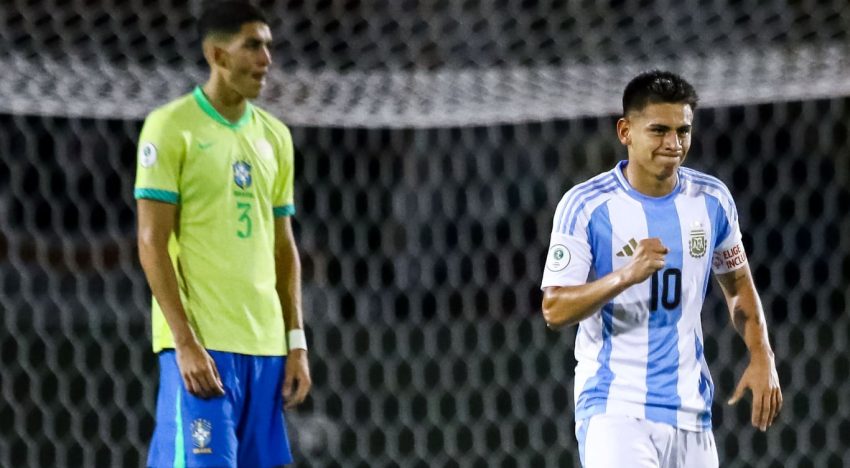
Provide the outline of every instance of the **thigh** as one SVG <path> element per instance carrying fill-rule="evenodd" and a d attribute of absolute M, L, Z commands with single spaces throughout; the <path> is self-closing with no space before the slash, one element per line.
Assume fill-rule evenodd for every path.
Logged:
<path fill-rule="evenodd" d="M 237 392 L 228 383 L 233 383 L 232 368 L 227 360 L 214 356 L 218 370 L 225 384 L 227 394 L 221 397 L 204 399 L 193 396 L 185 389 L 173 351 L 162 351 L 159 356 L 160 372 L 160 384 L 157 401 L 156 426 L 149 453 L 148 466 L 155 467 L 165 466 L 218 467 L 235 467 L 237 443 L 236 436 L 236 420 L 234 416 L 238 413 L 233 404 L 233 398 Z"/>
<path fill-rule="evenodd" d="M 587 422 L 584 445 L 584 468 L 620 468 L 624 467 L 647 468 L 658 468 L 659 464 L 658 453 L 651 437 L 651 429 L 641 420 L 625 416 L 600 414 L 592 416 Z"/>
<path fill-rule="evenodd" d="M 246 385 L 246 390 L 250 396 L 244 403 L 242 421 L 238 432 L 239 446 L 238 454 L 239 466 L 265 468 L 280 466 L 292 463 L 290 444 L 286 432 L 281 391 L 284 377 L 286 358 L 281 356 L 240 356 L 244 361 Z"/>
<path fill-rule="evenodd" d="M 677 444 L 677 468 L 717 468 L 719 465 L 718 455 L 712 431 L 702 432 L 678 431 Z"/>

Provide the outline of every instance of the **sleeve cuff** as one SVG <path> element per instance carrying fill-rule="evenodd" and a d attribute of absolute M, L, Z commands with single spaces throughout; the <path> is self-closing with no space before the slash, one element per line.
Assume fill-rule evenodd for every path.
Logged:
<path fill-rule="evenodd" d="M 138 188 L 134 190 L 134 199 L 147 199 L 164 202 L 172 204 L 178 204 L 180 198 L 178 193 L 165 190 L 142 188 Z"/>
<path fill-rule="evenodd" d="M 273 210 L 274 217 L 293 216 L 296 212 L 295 208 L 293 204 L 289 204 L 282 206 L 278 207 L 274 207 Z"/>

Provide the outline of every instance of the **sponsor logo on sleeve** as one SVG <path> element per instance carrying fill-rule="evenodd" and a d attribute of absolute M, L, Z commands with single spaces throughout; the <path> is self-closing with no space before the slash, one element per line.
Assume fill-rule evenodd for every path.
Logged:
<path fill-rule="evenodd" d="M 157 159 L 157 150 L 156 146 L 152 143 L 146 141 L 141 147 L 139 151 L 139 157 L 140 165 L 145 168 L 152 167 L 150 166 L 154 165 Z"/>
<path fill-rule="evenodd" d="M 571 253 L 564 245 L 556 244 L 550 248 L 547 260 L 546 267 L 551 271 L 555 272 L 563 270 L 569 265 L 571 258 Z"/>

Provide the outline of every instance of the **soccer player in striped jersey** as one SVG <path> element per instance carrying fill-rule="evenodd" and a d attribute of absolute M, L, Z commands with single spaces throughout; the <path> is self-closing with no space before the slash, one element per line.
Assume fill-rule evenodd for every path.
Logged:
<path fill-rule="evenodd" d="M 682 166 L 690 146 L 697 95 L 692 86 L 678 75 L 658 70 L 637 75 L 624 89 L 622 118 L 617 121 L 617 134 L 629 155 L 612 169 L 570 189 L 557 206 L 542 283 L 544 316 L 550 328 L 578 324 L 575 348 L 575 416 L 581 463 L 586 467 L 717 467 L 718 457 L 711 429 L 711 410 L 714 388 L 704 356 L 701 310 L 712 270 L 724 293 L 734 326 L 747 344 L 750 360 L 729 403 L 736 403 L 748 388 L 753 393 L 752 424 L 763 431 L 772 425 L 782 405 L 782 397 L 762 307 L 746 259 L 734 201 L 724 183 L 713 177 Z"/>
<path fill-rule="evenodd" d="M 147 118 L 140 135 L 135 192 L 138 211 L 138 243 L 140 259 L 154 298 L 152 318 L 153 348 L 159 354 L 160 378 L 155 429 L 148 456 L 148 467 L 275 467 L 293 462 L 281 411 L 302 402 L 311 386 L 301 312 L 299 259 L 290 220 L 295 211 L 293 201 L 293 147 L 290 132 L 280 121 L 248 101 L 259 95 L 271 64 L 271 31 L 261 11 L 243 2 L 224 2 L 208 6 L 200 20 L 204 55 L 212 70 L 205 85 L 153 111 Z"/>

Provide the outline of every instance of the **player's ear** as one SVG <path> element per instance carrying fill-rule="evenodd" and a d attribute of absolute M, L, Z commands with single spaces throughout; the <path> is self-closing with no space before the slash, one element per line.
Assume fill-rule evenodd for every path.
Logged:
<path fill-rule="evenodd" d="M 219 42 L 211 38 L 206 38 L 203 42 L 203 53 L 206 60 L 210 67 L 226 67 L 226 51 L 221 47 Z"/>
<path fill-rule="evenodd" d="M 623 145 L 627 146 L 631 144 L 630 123 L 627 118 L 623 117 L 618 120 L 616 125 L 617 135 L 620 141 Z"/>
<path fill-rule="evenodd" d="M 209 38 L 205 38 L 202 43 L 202 47 L 203 55 L 206 61 L 211 68 L 215 65 L 215 54 L 214 45 Z"/>

